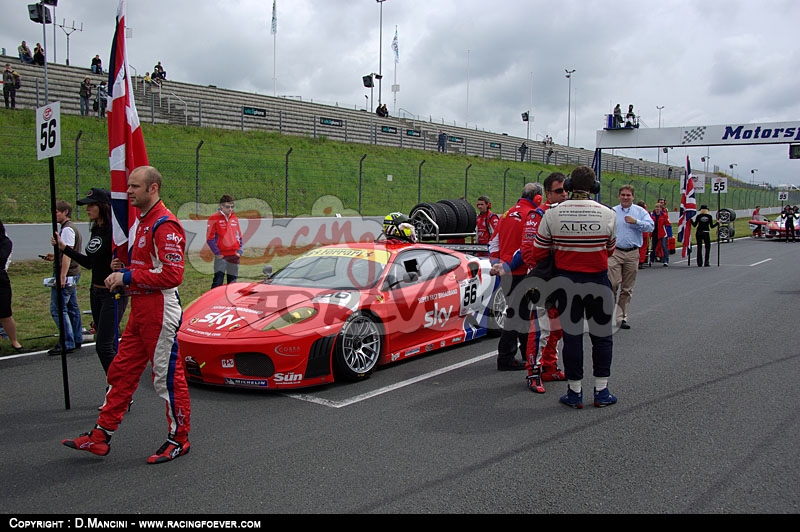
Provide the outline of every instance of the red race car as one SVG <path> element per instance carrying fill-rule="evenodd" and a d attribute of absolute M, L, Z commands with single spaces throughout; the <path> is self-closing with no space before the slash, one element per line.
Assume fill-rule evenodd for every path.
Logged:
<path fill-rule="evenodd" d="M 387 242 L 339 244 L 314 248 L 262 282 L 239 282 L 214 288 L 187 307 L 177 338 L 190 382 L 246 388 L 271 389 L 292 389 L 343 381 L 358 381 L 368 378 L 376 367 L 500 332 L 506 306 L 498 277 L 489 276 L 490 260 L 430 244 Z"/>
<path fill-rule="evenodd" d="M 769 239 L 776 239 L 780 240 L 786 238 L 785 220 L 780 214 L 772 221 L 768 221 L 765 216 L 761 216 L 757 219 L 751 219 L 749 222 L 749 227 L 751 231 L 755 231 L 761 225 L 765 237 Z M 795 234 L 800 238 L 800 219 L 796 218 L 795 225 Z"/>

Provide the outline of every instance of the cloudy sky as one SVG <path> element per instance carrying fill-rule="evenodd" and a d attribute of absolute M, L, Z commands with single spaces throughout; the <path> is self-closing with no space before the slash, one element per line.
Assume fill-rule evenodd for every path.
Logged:
<path fill-rule="evenodd" d="M 508 133 L 525 139 L 529 131 L 519 114 L 531 108 L 530 139 L 550 135 L 558 144 L 569 144 L 593 150 L 597 131 L 615 103 L 633 104 L 645 127 L 659 127 L 659 106 L 662 127 L 800 121 L 799 89 L 800 51 L 796 41 L 800 4 L 797 0 L 394 0 L 277 0 L 277 34 L 270 34 L 273 0 L 127 0 L 129 62 L 141 75 L 160 60 L 170 78 L 199 84 L 294 97 L 353 108 L 363 108 L 370 90 L 363 87 L 362 76 L 379 71 L 385 76 L 373 94 L 373 108 L 381 99 L 392 115 L 411 114 L 437 122 Z M 65 63 L 68 31 L 70 65 L 86 65 L 98 53 L 107 65 L 118 0 L 60 0 L 55 11 L 57 26 L 47 25 L 45 35 L 49 58 Z M 788 145 L 749 147 L 677 148 L 669 152 L 669 163 L 681 165 L 688 154 L 695 169 L 705 169 L 699 157 L 709 154 L 709 172 L 716 166 L 746 181 L 800 184 L 800 160 L 788 160 Z M 23 38 L 32 46 L 43 39 L 42 27 L 28 20 L 27 1 L 1 0 L 0 42 L 12 55 Z M 652 148 L 617 153 L 665 162 L 668 156 Z M 390 46 L 398 28 L 399 63 Z M 565 69 L 572 70 L 571 95 Z"/>

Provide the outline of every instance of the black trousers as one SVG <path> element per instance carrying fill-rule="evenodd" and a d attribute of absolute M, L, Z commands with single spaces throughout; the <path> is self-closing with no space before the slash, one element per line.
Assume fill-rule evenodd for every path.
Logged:
<path fill-rule="evenodd" d="M 530 327 L 531 311 L 532 304 L 530 297 L 532 292 L 528 289 L 518 294 L 522 287 L 515 292 L 516 287 L 527 276 L 523 275 L 513 275 L 509 283 L 507 274 L 502 280 L 502 288 L 509 306 L 501 335 L 499 339 L 497 360 L 499 364 L 508 364 L 516 357 L 517 349 L 521 350 L 523 360 L 525 359 L 527 351 L 528 332 Z"/>
<path fill-rule="evenodd" d="M 117 352 L 117 344 L 119 324 L 127 307 L 127 296 L 121 295 L 118 300 L 108 289 L 92 285 L 90 289 L 90 302 L 95 331 L 96 350 L 102 366 L 106 374 Z"/>
<path fill-rule="evenodd" d="M 710 235 L 707 233 L 698 233 L 697 236 L 697 266 L 709 265 L 711 244 L 710 239 Z M 703 262 L 703 256 L 704 258 L 703 249 L 705 246 L 705 262 Z"/>

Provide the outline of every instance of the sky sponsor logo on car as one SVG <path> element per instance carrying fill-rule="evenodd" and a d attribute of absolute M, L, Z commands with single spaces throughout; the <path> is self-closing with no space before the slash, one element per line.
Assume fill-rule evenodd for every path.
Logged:
<path fill-rule="evenodd" d="M 210 313 L 205 315 L 205 317 L 198 319 L 196 323 L 207 323 L 209 328 L 216 326 L 216 330 L 220 330 L 229 327 L 233 324 L 243 319 L 242 317 L 237 317 L 229 311 L 227 310 L 221 313 Z"/>
<path fill-rule="evenodd" d="M 425 314 L 424 327 L 427 328 L 438 326 L 444 327 L 451 315 L 453 307 L 452 305 L 448 308 L 439 308 L 438 303 L 435 302 L 434 309 Z"/>

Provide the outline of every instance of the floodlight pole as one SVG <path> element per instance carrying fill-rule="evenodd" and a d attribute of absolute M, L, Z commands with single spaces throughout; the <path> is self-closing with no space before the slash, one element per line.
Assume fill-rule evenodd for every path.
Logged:
<path fill-rule="evenodd" d="M 70 65 L 69 60 L 69 44 L 70 34 L 76 31 L 83 31 L 83 22 L 80 28 L 75 28 L 75 21 L 73 21 L 71 28 L 65 28 L 65 19 L 61 25 L 57 25 L 64 31 L 66 35 L 67 45 L 66 65 L 68 66 Z M 71 31 L 66 31 L 69 29 Z"/>

